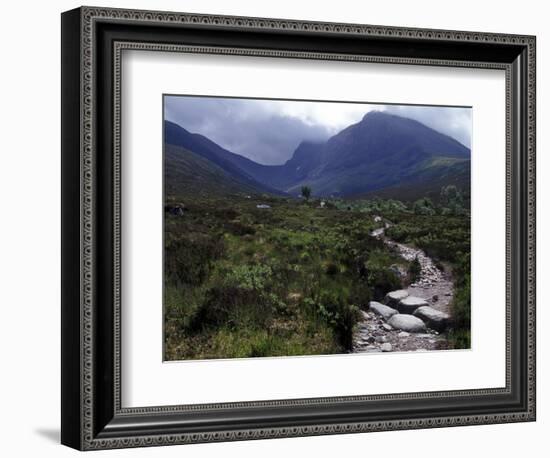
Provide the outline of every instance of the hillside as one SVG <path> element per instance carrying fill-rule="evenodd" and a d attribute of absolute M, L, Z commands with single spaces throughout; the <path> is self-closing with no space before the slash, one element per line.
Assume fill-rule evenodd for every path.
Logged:
<path fill-rule="evenodd" d="M 167 196 L 192 194 L 203 196 L 240 194 L 257 192 L 257 188 L 245 181 L 240 180 L 211 161 L 186 149 L 166 144 L 165 151 L 165 192 Z"/>
<path fill-rule="evenodd" d="M 225 172 L 236 182 L 240 183 L 244 190 L 262 193 L 285 194 L 281 190 L 276 189 L 257 180 L 243 169 L 237 165 L 242 157 L 221 147 L 206 137 L 199 134 L 190 133 L 185 129 L 178 125 L 169 121 L 165 121 L 164 142 L 166 146 L 175 146 L 190 151 L 214 164 Z M 170 161 L 165 164 L 165 168 L 169 169 Z"/>
<path fill-rule="evenodd" d="M 413 194 L 438 193 L 442 186 L 454 184 L 463 189 L 469 188 L 470 150 L 457 141 L 414 120 L 381 112 L 370 112 L 359 122 L 349 126 L 322 143 L 302 142 L 285 164 L 272 166 L 260 164 L 225 149 L 203 136 L 191 133 L 173 123 L 166 122 L 165 140 L 167 144 L 177 145 L 191 151 L 212 162 L 238 181 L 261 192 L 299 194 L 301 187 L 305 185 L 311 187 L 313 195 L 343 197 L 361 196 L 374 193 L 389 194 L 394 198 L 407 199 Z"/>
<path fill-rule="evenodd" d="M 458 160 L 454 163 L 446 162 L 439 164 L 435 161 L 431 164 L 413 174 L 396 185 L 383 188 L 358 195 L 351 196 L 354 198 L 366 198 L 397 199 L 402 201 L 411 203 L 423 197 L 427 197 L 437 202 L 442 188 L 450 185 L 454 185 L 461 190 L 467 202 L 469 202 L 470 194 L 470 184 L 471 176 L 469 160 L 466 159 L 462 160 Z"/>

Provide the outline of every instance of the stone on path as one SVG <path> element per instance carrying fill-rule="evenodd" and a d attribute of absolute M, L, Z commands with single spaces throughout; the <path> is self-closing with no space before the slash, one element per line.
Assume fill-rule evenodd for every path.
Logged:
<path fill-rule="evenodd" d="M 391 352 L 392 350 L 392 345 L 389 343 L 384 343 L 380 346 L 380 350 L 383 352 Z"/>
<path fill-rule="evenodd" d="M 428 306 L 422 306 L 414 311 L 414 316 L 418 317 L 424 321 L 428 327 L 440 332 L 444 331 L 448 327 L 450 320 L 450 316 L 445 313 Z"/>
<path fill-rule="evenodd" d="M 389 324 L 393 327 L 400 330 L 412 333 L 426 332 L 426 327 L 424 323 L 421 319 L 416 317 L 412 315 L 404 314 L 397 314 L 390 317 Z"/>
<path fill-rule="evenodd" d="M 393 291 L 386 294 L 384 302 L 390 307 L 397 309 L 398 305 L 401 300 L 406 298 L 410 294 L 405 290 L 395 290 L 397 291 Z"/>
<path fill-rule="evenodd" d="M 383 323 L 382 326 L 383 329 L 387 331 L 392 331 L 393 329 L 389 324 L 385 323 Z"/>
<path fill-rule="evenodd" d="M 372 301 L 370 302 L 369 303 L 369 309 L 373 311 L 373 312 L 387 320 L 393 315 L 397 313 L 397 310 L 394 309 L 378 302 Z"/>
<path fill-rule="evenodd" d="M 429 306 L 426 300 L 418 297 L 412 296 L 408 296 L 399 301 L 397 308 L 401 314 L 413 314 L 416 309 L 423 306 Z"/>
<path fill-rule="evenodd" d="M 405 338 L 410 336 L 410 333 L 409 333 L 405 331 L 400 331 L 402 332 L 399 332 L 397 336 L 400 338 Z"/>

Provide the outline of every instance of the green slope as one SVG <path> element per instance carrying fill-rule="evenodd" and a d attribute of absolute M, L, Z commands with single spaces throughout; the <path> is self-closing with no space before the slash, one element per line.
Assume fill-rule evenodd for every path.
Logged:
<path fill-rule="evenodd" d="M 442 187 L 450 185 L 454 185 L 463 192 L 467 200 L 469 201 L 471 173 L 469 160 L 460 160 L 436 157 L 422 164 L 412 173 L 404 178 L 398 183 L 392 186 L 368 192 L 354 197 L 369 198 L 397 199 L 406 202 L 412 202 L 423 197 L 428 197 L 435 201 L 439 199 L 440 192 Z"/>
<path fill-rule="evenodd" d="M 231 175 L 211 161 L 183 148 L 170 145 L 165 145 L 164 169 L 165 191 L 166 196 L 183 195 L 190 195 L 204 197 L 215 195 L 258 194 L 257 189 Z"/>

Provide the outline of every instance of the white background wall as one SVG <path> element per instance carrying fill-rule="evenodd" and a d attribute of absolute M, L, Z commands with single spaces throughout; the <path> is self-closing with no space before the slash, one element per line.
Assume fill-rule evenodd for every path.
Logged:
<path fill-rule="evenodd" d="M 6 2 L 2 5 L 0 93 L 0 208 L 2 217 L 0 227 L 0 451 L 3 456 L 69 456 L 77 453 L 59 445 L 60 293 L 60 12 L 78 6 L 78 2 L 65 0 L 54 2 Z M 550 276 L 548 233 L 550 229 L 548 213 L 550 182 L 549 134 L 545 127 L 550 121 L 550 95 L 546 81 L 550 80 L 548 12 L 544 11 L 544 2 L 532 0 L 516 1 L 474 1 L 446 2 L 429 0 L 370 2 L 342 0 L 328 2 L 284 0 L 266 2 L 239 0 L 130 0 L 98 1 L 93 4 L 104 6 L 331 21 L 513 33 L 536 34 L 538 39 L 538 272 L 539 285 L 538 312 L 538 421 L 534 423 L 289 439 L 105 452 L 108 456 L 169 456 L 215 457 L 296 456 L 300 454 L 323 457 L 354 455 L 472 457 L 484 453 L 502 457 L 543 456 L 548 444 L 543 435 L 550 428 L 550 401 L 545 388 L 549 382 L 548 356 L 549 338 L 545 330 L 550 324 L 544 281 Z"/>

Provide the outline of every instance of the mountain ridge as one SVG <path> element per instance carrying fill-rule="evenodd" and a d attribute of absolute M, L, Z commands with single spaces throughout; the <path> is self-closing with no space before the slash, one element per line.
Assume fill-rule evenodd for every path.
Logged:
<path fill-rule="evenodd" d="M 297 194 L 302 186 L 310 186 L 316 196 L 348 196 L 366 194 L 386 188 L 397 188 L 400 184 L 415 183 L 422 179 L 430 180 L 441 185 L 441 177 L 450 176 L 442 181 L 457 182 L 451 175 L 456 172 L 462 177 L 458 181 L 464 186 L 469 185 L 469 173 L 470 149 L 451 137 L 412 119 L 380 111 L 373 111 L 368 113 L 358 122 L 343 129 L 324 142 L 301 142 L 287 161 L 280 165 L 263 165 L 225 149 L 200 134 L 193 134 L 174 123 L 165 120 L 165 143 L 183 147 L 213 162 L 227 172 L 260 192 Z M 466 175 L 464 166 L 456 167 L 456 161 L 468 163 Z"/>

